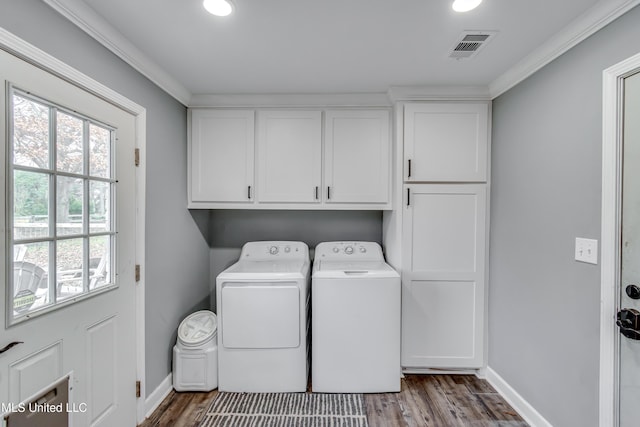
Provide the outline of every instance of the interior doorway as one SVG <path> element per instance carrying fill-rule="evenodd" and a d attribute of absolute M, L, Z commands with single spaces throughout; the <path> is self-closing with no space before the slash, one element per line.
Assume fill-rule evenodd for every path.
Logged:
<path fill-rule="evenodd" d="M 604 71 L 603 104 L 602 241 L 600 359 L 600 426 L 614 426 L 625 427 L 637 424 L 633 419 L 633 411 L 640 396 L 640 313 L 640 287 L 637 296 L 633 284 L 640 285 L 640 269 L 636 268 L 640 243 L 640 226 L 634 226 L 639 220 L 637 213 L 640 200 L 640 188 L 637 177 L 640 164 L 640 126 L 638 126 L 640 109 L 640 53 Z"/>

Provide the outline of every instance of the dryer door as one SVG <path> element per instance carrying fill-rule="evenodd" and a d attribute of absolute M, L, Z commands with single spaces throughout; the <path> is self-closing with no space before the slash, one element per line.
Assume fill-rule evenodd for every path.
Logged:
<path fill-rule="evenodd" d="M 300 344 L 300 290 L 296 282 L 279 282 L 223 283 L 221 294 L 221 320 L 220 318 L 222 345 L 226 348 L 260 349 L 269 348 L 297 348 Z"/>

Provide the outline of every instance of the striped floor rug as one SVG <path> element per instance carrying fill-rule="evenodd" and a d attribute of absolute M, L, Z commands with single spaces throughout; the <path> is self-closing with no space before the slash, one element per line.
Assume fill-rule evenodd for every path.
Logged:
<path fill-rule="evenodd" d="M 221 392 L 216 397 L 207 411 L 199 427 L 331 427 L 368 427 L 362 394 L 330 394 L 308 393 L 233 393 Z"/>

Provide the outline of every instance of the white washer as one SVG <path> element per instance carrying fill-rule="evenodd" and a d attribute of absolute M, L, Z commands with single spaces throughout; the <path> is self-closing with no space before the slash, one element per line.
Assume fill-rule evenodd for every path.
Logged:
<path fill-rule="evenodd" d="M 315 250 L 312 280 L 312 388 L 313 392 L 352 393 L 395 392 L 400 391 L 400 348 L 401 290 L 399 274 L 385 262 L 381 247 L 375 242 L 326 242 L 318 245 Z"/>
<path fill-rule="evenodd" d="M 249 242 L 244 245 L 238 262 L 219 274 L 216 281 L 218 332 L 218 387 L 220 391 L 241 392 L 302 392 L 307 390 L 308 360 L 307 343 L 310 264 L 308 246 L 303 242 L 271 241 L 267 242 Z"/>

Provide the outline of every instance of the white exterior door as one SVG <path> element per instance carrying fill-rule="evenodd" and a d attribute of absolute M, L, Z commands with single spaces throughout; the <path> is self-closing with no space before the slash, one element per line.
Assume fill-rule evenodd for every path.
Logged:
<path fill-rule="evenodd" d="M 251 203 L 254 199 L 254 111 L 232 110 L 194 109 L 191 113 L 190 164 L 190 207 L 197 208 L 200 204 L 209 202 L 224 203 Z"/>
<path fill-rule="evenodd" d="M 405 201 L 403 221 L 403 240 L 404 250 L 402 280 L 402 349 L 401 360 L 403 368 L 481 368 L 484 360 L 484 310 L 486 189 L 484 184 L 418 184 L 405 186 Z"/>
<path fill-rule="evenodd" d="M 258 116 L 258 141 L 257 145 L 258 173 L 258 196 L 259 202 L 273 203 L 282 202 L 311 203 L 320 203 L 322 139 L 321 111 L 259 111 Z"/>
<path fill-rule="evenodd" d="M 619 425 L 623 427 L 638 426 L 638 402 L 640 402 L 640 311 L 640 295 L 634 294 L 640 285 L 640 218 L 638 214 L 640 207 L 640 72 L 624 80 L 624 131 L 623 136 L 622 231 L 621 248 L 622 260 L 620 278 L 620 305 L 619 324 L 630 337 L 621 334 L 619 352 Z"/>
<path fill-rule="evenodd" d="M 326 203 L 334 204 L 355 203 L 389 203 L 389 176 L 391 153 L 389 130 L 389 112 L 384 110 L 359 111 L 343 110 L 326 111 L 325 122 L 325 151 L 324 160 L 325 180 L 324 197 Z"/>
<path fill-rule="evenodd" d="M 68 376 L 70 387 L 69 404 L 61 409 L 69 414 L 70 426 L 136 426 L 136 286 L 134 273 L 136 261 L 136 182 L 133 156 L 136 133 L 134 116 L 91 94 L 5 52 L 0 50 L 0 132 L 2 136 L 0 194 L 3 205 L 0 215 L 2 294 L 6 296 L 0 305 L 0 316 L 5 322 L 2 328 L 0 348 L 12 342 L 21 342 L 0 355 L 0 400 L 3 404 L 2 413 L 21 403 L 40 396 L 57 379 Z M 8 159 L 5 154 L 15 152 L 16 128 L 29 129 L 28 120 L 16 126 L 15 99 L 6 82 L 26 96 L 36 114 L 29 119 L 49 121 L 49 131 L 57 136 L 42 143 L 56 154 L 48 153 L 48 163 L 14 166 L 21 161 L 15 153 Z M 12 188 L 19 174 L 45 177 L 44 181 L 30 180 L 32 186 L 44 196 L 44 215 L 18 218 L 16 208 L 23 202 Z M 38 272 L 42 284 L 32 289 L 44 306 L 19 314 L 19 298 L 11 294 L 10 282 L 21 287 L 23 276 L 32 270 Z M 72 171 L 64 161 L 61 147 L 78 135 L 65 135 L 60 126 L 63 120 L 80 123 L 79 152 L 70 150 L 64 154 L 79 159 L 80 169 Z M 108 165 L 95 163 L 100 136 L 93 133 L 92 127 L 107 136 L 107 144 L 114 148 L 102 153 L 112 160 Z M 44 242 L 30 243 L 30 238 L 18 234 L 18 229 L 37 226 L 44 224 L 36 239 L 45 236 Z M 71 203 L 62 194 L 76 193 L 79 213 L 72 215 Z M 25 301 L 31 304 L 35 296 L 27 292 Z M 69 238 L 66 233 L 76 234 L 80 237 Z M 77 265 L 77 271 L 70 270 L 69 265 Z M 106 127 L 95 126 L 91 123 L 104 123 Z M 4 172 L 12 168 L 14 172 L 12 176 Z M 12 105 L 12 115 L 5 109 Z M 96 265 L 87 261 L 96 258 Z M 39 425 L 49 425 L 46 419 Z"/>

